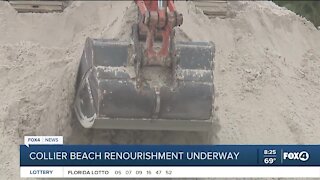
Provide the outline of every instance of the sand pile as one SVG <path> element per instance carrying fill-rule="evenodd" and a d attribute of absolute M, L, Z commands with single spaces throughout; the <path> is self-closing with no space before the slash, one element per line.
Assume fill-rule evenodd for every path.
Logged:
<path fill-rule="evenodd" d="M 257 144 L 255 143 L 319 143 L 320 135 L 320 59 L 320 32 L 311 23 L 289 11 L 278 7 L 271 2 L 230 2 L 231 8 L 235 13 L 235 17 L 224 19 L 214 19 L 210 20 L 194 7 L 193 3 L 177 2 L 179 11 L 184 14 L 184 24 L 176 31 L 179 40 L 212 41 L 216 44 L 215 75 L 215 83 L 217 91 L 216 110 L 221 126 L 221 130 L 218 135 L 221 143 Z M 201 143 L 203 134 L 195 133 L 155 132 L 141 131 L 92 131 L 81 129 L 72 116 L 71 107 L 74 95 L 74 82 L 77 68 L 86 37 L 129 39 L 130 26 L 136 18 L 135 8 L 131 2 L 80 2 L 75 2 L 62 13 L 46 14 L 18 14 L 5 2 L 0 2 L 0 75 L 0 90 L 2 95 L 0 99 L 0 143 L 4 146 L 0 146 L 0 175 L 6 179 L 18 178 L 19 156 L 18 144 L 21 144 L 25 135 L 64 135 L 66 143 L 178 143 L 182 144 Z M 216 137 L 214 143 L 218 143 Z"/>
<path fill-rule="evenodd" d="M 270 2 L 235 2 L 231 4 L 237 9 L 235 18 L 224 20 L 217 19 L 209 22 L 204 18 L 200 18 L 186 7 L 184 13 L 190 21 L 186 21 L 183 30 L 191 39 L 210 40 L 215 41 L 217 48 L 216 57 L 215 84 L 217 88 L 217 95 L 216 104 L 218 109 L 217 114 L 220 119 L 222 128 L 219 136 L 222 143 L 271 143 L 275 144 L 282 143 L 319 143 L 320 136 L 318 132 L 320 128 L 319 116 L 320 108 L 320 32 L 311 23 L 289 11 L 281 8 Z"/>

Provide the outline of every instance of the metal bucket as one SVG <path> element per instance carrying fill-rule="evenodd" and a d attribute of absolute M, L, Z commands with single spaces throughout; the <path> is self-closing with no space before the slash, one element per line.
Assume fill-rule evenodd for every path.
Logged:
<path fill-rule="evenodd" d="M 171 67 L 140 67 L 135 64 L 143 58 L 137 55 L 134 44 L 105 39 L 93 39 L 87 38 L 81 59 L 76 84 L 77 90 L 74 105 L 75 113 L 82 126 L 86 128 L 131 129 L 162 130 L 178 130 L 197 131 L 210 130 L 212 123 L 214 96 L 213 73 L 214 46 L 213 43 L 199 42 L 175 43 L 174 48 L 175 55 L 171 57 L 173 62 Z"/>

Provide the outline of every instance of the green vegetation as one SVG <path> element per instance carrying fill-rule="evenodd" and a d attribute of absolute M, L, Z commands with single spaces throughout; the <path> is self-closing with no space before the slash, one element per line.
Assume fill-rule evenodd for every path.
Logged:
<path fill-rule="evenodd" d="M 286 7 L 288 9 L 304 17 L 310 21 L 316 26 L 320 26 L 320 1 L 273 1 L 280 6 Z"/>

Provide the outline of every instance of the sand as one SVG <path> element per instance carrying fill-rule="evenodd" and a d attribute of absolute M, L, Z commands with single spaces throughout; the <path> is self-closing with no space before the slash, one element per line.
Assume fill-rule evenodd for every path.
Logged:
<path fill-rule="evenodd" d="M 270 2 L 228 2 L 235 16 L 224 19 L 209 19 L 191 2 L 177 2 L 179 11 L 184 14 L 184 23 L 177 31 L 177 38 L 181 40 L 206 41 L 213 41 L 216 46 L 215 68 L 216 104 L 215 108 L 221 129 L 218 124 L 212 135 L 214 144 L 318 144 L 320 140 L 320 31 L 305 19 L 288 10 L 281 8 Z M 23 135 L 63 135 L 67 144 L 95 144 L 100 143 L 123 144 L 186 144 L 205 143 L 203 133 L 190 133 L 113 130 L 87 130 L 82 128 L 74 118 L 71 109 L 75 91 L 74 87 L 76 72 L 86 37 L 101 38 L 115 38 L 128 41 L 130 33 L 130 26 L 136 19 L 135 7 L 132 2 L 122 1 L 93 2 L 75 1 L 62 13 L 38 14 L 18 14 L 5 2 L 0 2 L 0 90 L 1 94 L 0 99 L 0 163 L 0 175 L 5 179 L 19 179 L 19 150 L 18 145 L 23 143 Z"/>

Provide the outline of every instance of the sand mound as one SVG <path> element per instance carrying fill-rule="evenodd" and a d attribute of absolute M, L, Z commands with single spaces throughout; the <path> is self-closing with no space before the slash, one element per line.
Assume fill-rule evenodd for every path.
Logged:
<path fill-rule="evenodd" d="M 236 15 L 232 18 L 210 20 L 191 3 L 177 2 L 179 11 L 184 14 L 184 24 L 176 31 L 179 40 L 212 41 L 216 44 L 215 73 L 215 83 L 217 91 L 216 110 L 221 126 L 221 130 L 218 135 L 221 143 L 253 144 L 258 143 L 319 143 L 320 115 L 320 51 L 320 33 L 311 23 L 289 11 L 279 7 L 270 2 L 229 2 Z M 0 143 L 4 145 L 0 149 L 0 160 L 3 164 L 0 168 L 1 177 L 8 179 L 18 178 L 18 144 L 22 143 L 24 135 L 64 135 L 67 143 L 179 143 L 184 144 L 201 143 L 202 135 L 197 133 L 152 132 L 144 131 L 94 131 L 81 129 L 72 116 L 71 107 L 74 95 L 74 82 L 77 68 L 86 37 L 129 39 L 130 26 L 136 18 L 135 8 L 131 2 L 79 2 L 74 2 L 63 13 L 43 14 L 18 14 L 5 2 L 0 2 L 0 72 L 0 89 L 3 94 L 0 98 Z M 12 158 L 12 153 L 16 154 L 16 158 Z"/>
<path fill-rule="evenodd" d="M 184 13 L 193 21 L 185 21 L 186 26 L 181 29 L 192 39 L 211 40 L 215 42 L 217 47 L 216 58 L 215 80 L 218 96 L 215 103 L 219 109 L 217 113 L 221 121 L 222 128 L 219 136 L 222 143 L 319 143 L 320 134 L 316 133 L 320 128 L 319 117 L 320 95 L 319 97 L 320 55 L 320 33 L 311 23 L 289 11 L 281 8 L 270 2 L 258 2 L 254 3 L 244 2 L 233 2 L 238 9 L 236 18 L 224 20 L 216 19 L 209 23 L 204 19 L 193 13 Z M 196 22 L 196 26 L 191 25 Z"/>

